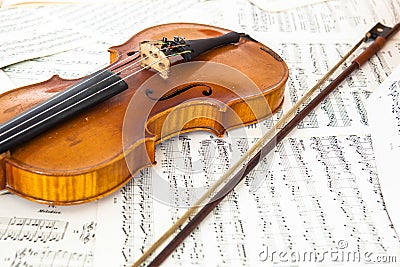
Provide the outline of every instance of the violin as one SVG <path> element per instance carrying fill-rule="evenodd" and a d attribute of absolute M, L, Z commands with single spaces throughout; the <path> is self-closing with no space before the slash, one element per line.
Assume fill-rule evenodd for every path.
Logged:
<path fill-rule="evenodd" d="M 202 130 L 221 136 L 228 130 L 265 119 L 277 111 L 282 106 L 285 85 L 289 74 L 288 67 L 282 58 L 271 49 L 247 35 L 208 25 L 185 23 L 171 23 L 152 27 L 139 32 L 123 44 L 109 48 L 111 65 L 88 76 L 71 80 L 63 79 L 56 75 L 46 81 L 8 91 L 0 96 L 0 189 L 5 189 L 17 195 L 36 202 L 55 205 L 67 205 L 83 203 L 99 199 L 117 190 L 129 181 L 141 169 L 155 165 L 155 147 L 159 142 L 181 133 Z"/>

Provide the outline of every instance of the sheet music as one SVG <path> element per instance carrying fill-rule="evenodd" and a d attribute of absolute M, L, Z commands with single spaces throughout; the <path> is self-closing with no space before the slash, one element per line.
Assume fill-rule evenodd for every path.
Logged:
<path fill-rule="evenodd" d="M 249 6 L 247 1 L 230 1 L 231 10 L 224 8 L 225 1 L 188 1 L 179 6 L 175 0 L 161 3 L 162 10 L 172 12 L 160 16 L 160 22 L 185 20 L 215 24 L 245 32 L 269 46 L 285 59 L 290 70 L 283 109 L 271 118 L 258 124 L 230 131 L 222 139 L 205 132 L 185 134 L 166 140 L 156 147 L 156 167 L 142 170 L 126 186 L 102 200 L 83 205 L 67 207 L 50 207 L 29 202 L 12 195 L 0 196 L 0 253 L 0 266 L 22 266 L 25 262 L 53 266 L 67 265 L 96 266 L 129 266 L 173 224 L 193 201 L 255 142 L 265 130 L 273 127 L 273 123 L 361 38 L 364 32 L 373 26 L 377 19 L 385 18 L 382 22 L 390 26 L 398 19 L 399 1 L 380 1 L 378 8 L 376 1 L 365 1 L 360 9 L 372 9 L 365 13 L 357 11 L 355 1 L 340 0 L 297 9 L 297 14 L 290 11 L 272 15 Z M 367 101 L 392 72 L 400 62 L 400 38 L 396 36 L 375 57 L 348 79 L 266 158 L 245 179 L 184 242 L 169 258 L 164 266 L 189 266 L 194 265 L 217 266 L 271 266 L 353 266 L 386 260 L 385 266 L 396 266 L 400 259 L 400 247 L 399 238 L 387 212 L 387 200 L 381 189 L 380 152 L 375 143 Z M 161 10 L 156 4 L 148 9 L 140 8 L 140 0 L 137 6 L 125 5 L 127 12 L 144 20 L 127 22 L 124 18 L 112 20 L 109 28 L 97 27 L 103 8 L 86 6 L 81 7 L 90 19 L 79 21 L 79 9 L 75 6 L 38 8 L 35 16 L 50 17 L 53 21 L 63 18 L 73 27 L 84 28 L 85 34 L 90 33 L 90 46 L 71 48 L 68 52 L 28 61 L 3 68 L 5 72 L 18 86 L 47 78 L 57 72 L 67 78 L 74 78 L 100 68 L 108 63 L 106 48 L 119 43 L 150 23 L 158 23 L 153 15 Z M 338 15 L 336 24 L 325 21 L 324 14 L 330 13 Z M 252 11 L 262 20 L 252 22 L 247 18 Z M 297 23 L 301 13 L 310 17 L 302 23 Z M 192 4 L 204 11 L 196 14 Z M 149 12 L 149 17 L 136 11 Z M 344 25 L 354 25 L 351 31 Z"/>
<path fill-rule="evenodd" d="M 0 245 L 2 248 L 0 258 L 0 266 L 24 266 L 29 263 L 32 266 L 93 266 L 97 218 L 96 217 L 96 209 L 97 203 L 84 204 L 76 208 L 41 205 L 24 200 L 12 195 L 2 195 L 0 203 Z"/>
<path fill-rule="evenodd" d="M 390 76 L 370 98 L 367 103 L 368 113 L 371 120 L 371 128 L 374 146 L 376 147 L 376 156 L 380 179 L 380 183 L 386 205 L 395 228 L 400 232 L 400 213 L 395 203 L 398 197 L 398 193 L 397 189 L 399 184 L 397 180 L 397 160 L 400 154 L 400 133 L 399 98 L 400 84 L 400 64 Z M 390 125 L 395 127 L 388 127 Z"/>
<path fill-rule="evenodd" d="M 8 75 L 6 75 L 0 68 L 0 81 L 1 85 L 2 85 L 0 90 L 0 94 L 14 88 L 16 88 L 16 84 L 10 79 Z"/>
<path fill-rule="evenodd" d="M 72 79 L 82 77 L 103 68 L 109 64 L 109 56 L 106 51 L 110 45 L 100 41 L 90 44 L 92 45 L 77 48 L 58 54 L 25 61 L 3 68 L 4 71 L 18 87 L 46 80 L 56 74 L 65 79 Z"/>
<path fill-rule="evenodd" d="M 249 0 L 251 3 L 261 8 L 266 11 L 271 12 L 278 12 L 296 8 L 314 4 L 326 1 L 329 1 L 327 0 L 308 0 L 300 1 L 294 2 L 296 1 L 287 2 L 289 1 L 273 0 Z"/>
<path fill-rule="evenodd" d="M 61 21 L 97 40 L 107 42 L 112 45 L 118 45 L 124 42 L 141 30 L 162 23 L 190 20 L 188 21 L 206 22 L 210 23 L 218 21 L 221 16 L 215 8 L 215 3 L 203 3 L 198 0 L 180 1 L 175 0 L 166 2 L 161 0 L 153 1 L 136 0 L 118 3 L 118 5 L 101 3 L 97 4 L 85 5 L 51 6 L 45 9 L 39 9 L 40 13 L 47 17 L 51 17 L 54 21 Z M 199 3 L 201 3 L 201 9 L 204 13 L 200 15 L 196 9 L 200 7 Z M 103 17 L 106 12 L 107 18 Z M 134 13 L 134 19 L 131 18 Z"/>
<path fill-rule="evenodd" d="M 7 18 L 11 25 L 20 25 L 19 17 L 32 17 L 32 20 L 38 20 L 33 25 L 37 27 L 44 23 L 50 21 L 55 25 L 68 25 L 76 38 L 80 39 L 79 48 L 71 45 L 58 47 L 57 49 L 66 48 L 67 52 L 31 60 L 9 66 L 9 64 L 33 58 L 39 54 L 28 54 L 25 47 L 19 47 L 22 51 L 12 48 L 19 57 L 14 57 L 4 51 L 3 57 L 0 50 L 0 67 L 8 66 L 3 69 L 13 80 L 18 86 L 45 80 L 57 73 L 64 78 L 77 78 L 103 68 L 109 64 L 109 55 L 107 51 L 109 47 L 123 43 L 139 31 L 154 25 L 170 22 L 188 21 L 200 23 L 216 24 L 222 20 L 222 14 L 219 8 L 219 2 L 208 2 L 204 3 L 197 0 L 183 1 L 133 1 L 123 2 L 118 4 L 60 5 L 41 7 L 32 7 L 27 11 L 23 7 L 22 11 L 12 11 L 21 9 L 0 9 L 1 17 Z M 42 57 L 48 55 L 47 40 L 35 35 Z M 28 30 L 22 25 L 20 30 L 25 34 Z M 17 34 L 20 32 L 10 27 L 9 31 Z M 52 35 L 51 29 L 45 28 L 46 34 Z M 15 18 L 8 13 L 16 13 Z M 17 38 L 14 42 L 23 42 Z M 204 13 L 197 13 L 200 8 Z M 83 45 L 84 40 L 91 40 Z M 1 57 L 5 59 L 1 65 Z M 107 20 L 103 17 L 107 13 Z M 72 35 L 68 31 L 66 35 Z"/>
<path fill-rule="evenodd" d="M 4 1 L 0 1 L 0 7 L 7 7 L 21 5 L 33 5 L 54 4 L 76 4 L 95 3 L 107 3 L 107 1 L 103 0 L 96 0 L 98 1 L 90 0 L 56 0 L 36 1 L 15 0 L 2 0 Z M 123 1 L 127 1 L 125 0 L 118 0 L 114 2 Z"/>
<path fill-rule="evenodd" d="M 1 19 L 0 19 L 2 30 L 0 33 L 0 67 L 2 67 L 28 59 L 40 57 L 57 53 L 68 50 L 72 48 L 85 45 L 89 40 L 87 36 L 75 31 L 66 24 L 55 23 L 49 19 L 38 15 L 30 9 L 22 8 L 16 8 L 4 9 L 0 9 Z"/>
<path fill-rule="evenodd" d="M 291 32 L 326 33 L 347 33 L 347 37 L 351 31 L 358 32 L 366 32 L 377 22 L 379 17 L 381 23 L 390 25 L 394 25 L 400 18 L 399 13 L 395 11 L 400 9 L 400 4 L 397 0 L 375 1 L 363 1 L 353 0 L 345 1 L 341 0 L 324 2 L 278 13 L 271 13 L 265 12 L 256 6 L 252 5 L 247 1 L 233 1 L 225 0 L 230 9 L 224 15 L 227 23 L 229 23 L 228 27 L 240 32 L 241 31 L 249 32 L 254 31 L 273 33 L 276 32 Z M 270 35 L 270 39 L 273 39 L 273 35 Z M 297 3 L 303 1 L 293 1 Z"/>
<path fill-rule="evenodd" d="M 278 146 L 274 155 L 263 161 L 246 179 L 184 242 L 166 262 L 166 266 L 185 266 L 194 264 L 230 266 L 242 264 L 249 266 L 265 263 L 277 262 L 284 265 L 287 260 L 293 264 L 313 263 L 307 259 L 272 259 L 273 252 L 294 253 L 302 255 L 333 253 L 317 259 L 328 267 L 335 262 L 345 264 L 379 260 L 377 256 L 399 257 L 399 242 L 387 216 L 379 186 L 371 139 L 370 135 L 347 135 L 338 137 L 333 136 L 290 138 Z M 108 199 L 119 211 L 122 222 L 115 220 L 122 235 L 120 242 L 121 253 L 118 258 L 110 259 L 109 254 L 99 262 L 107 261 L 128 266 L 174 222 L 184 210 L 177 207 L 176 198 L 182 199 L 191 198 L 186 195 L 176 195 L 177 189 L 172 184 L 189 184 L 194 180 L 190 179 L 191 170 L 182 171 L 177 173 L 175 169 L 167 166 L 163 169 L 163 175 L 169 182 L 171 194 L 171 203 L 160 202 L 160 195 L 152 190 L 152 182 L 161 171 L 147 169 L 135 177 L 136 185 L 132 182 Z M 173 139 L 168 142 L 178 142 L 172 146 L 178 147 L 188 138 L 202 144 L 201 149 L 193 152 L 193 158 L 200 157 L 201 162 L 206 162 L 211 150 L 218 151 L 216 157 L 229 160 L 231 154 L 240 153 L 248 147 L 248 139 L 238 139 L 231 143 L 226 140 L 214 139 L 210 142 L 204 141 L 211 137 L 190 135 Z M 205 166 L 207 177 L 211 180 L 223 173 L 215 171 L 215 165 L 219 165 L 219 161 L 212 165 Z M 106 235 L 102 235 L 96 241 L 106 247 L 110 247 L 110 238 Z M 347 260 L 339 257 L 342 252 L 354 254 L 356 258 Z M 116 229 L 107 220 L 107 227 Z M 180 163 L 172 161 L 170 167 Z M 214 149 L 222 146 L 226 149 Z M 118 247 L 116 242 L 112 247 Z"/>
<path fill-rule="evenodd" d="M 358 133 L 369 133 L 368 115 L 366 109 L 366 100 L 387 77 L 400 61 L 400 57 L 397 48 L 400 42 L 396 39 L 390 42 L 371 60 L 344 82 L 304 119 L 297 127 L 301 131 L 297 131 L 295 135 L 323 135 L 330 132 L 336 135 Z M 358 40 L 346 41 L 341 41 L 338 36 L 335 41 L 327 35 L 322 39 L 314 35 L 300 39 L 297 34 L 292 34 L 288 37 L 278 35 L 277 41 L 268 41 L 264 36 L 255 34 L 259 40 L 266 43 L 283 57 L 291 72 L 286 88 L 285 101 L 281 111 L 272 117 L 272 121 L 277 121 L 280 117 L 284 113 L 322 77 L 339 59 L 345 55 Z M 270 127 L 271 120 L 263 121 L 261 126 L 257 124 L 248 126 L 252 128 L 261 127 Z M 331 80 L 342 70 L 346 66 L 342 66 L 336 74 L 332 76 Z M 373 72 L 373 78 L 370 77 Z"/>

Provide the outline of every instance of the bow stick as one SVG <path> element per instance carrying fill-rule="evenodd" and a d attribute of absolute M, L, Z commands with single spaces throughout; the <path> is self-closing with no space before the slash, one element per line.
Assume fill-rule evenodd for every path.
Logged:
<path fill-rule="evenodd" d="M 258 162 L 275 148 L 276 144 L 280 142 L 320 103 L 348 76 L 354 71 L 359 68 L 377 52 L 381 49 L 388 39 L 400 30 L 400 22 L 391 28 L 377 23 L 329 72 L 296 103 L 276 124 L 276 128 L 286 124 L 277 134 L 273 135 L 273 130 L 269 131 L 245 154 L 191 207 L 177 221 L 166 233 L 162 236 L 135 262 L 133 266 L 139 266 L 149 256 L 179 228 L 187 220 L 194 214 L 198 207 L 208 198 L 230 177 L 235 174 L 195 215 L 157 256 L 153 260 L 148 266 L 157 266 L 161 264 L 206 217 L 243 179 L 247 175 L 254 169 Z M 356 58 L 352 62 L 345 70 L 314 98 L 298 113 L 288 122 L 287 121 L 303 103 L 308 100 L 311 96 L 335 71 L 363 42 L 370 40 L 375 40 L 372 44 Z M 238 170 L 249 157 L 251 158 L 238 172 Z M 264 145 L 267 140 L 269 141 Z"/>

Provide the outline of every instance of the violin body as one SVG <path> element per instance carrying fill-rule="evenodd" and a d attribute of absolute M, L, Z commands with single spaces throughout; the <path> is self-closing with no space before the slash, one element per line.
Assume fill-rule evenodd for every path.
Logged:
<path fill-rule="evenodd" d="M 205 130 L 220 136 L 227 130 L 256 122 L 269 116 L 282 106 L 285 84 L 288 78 L 288 69 L 284 61 L 269 48 L 249 38 L 241 37 L 238 43 L 218 47 L 195 58 L 194 63 L 215 63 L 237 71 L 249 78 L 260 91 L 256 94 L 247 91 L 239 85 L 226 87 L 216 82 L 198 81 L 191 83 L 189 79 L 176 84 L 162 78 L 156 83 L 168 89 L 161 91 L 152 85 L 151 91 L 145 85 L 150 80 L 160 76 L 149 68 L 139 72 L 137 66 L 127 67 L 120 71 L 120 75 L 129 86 L 129 89 L 65 121 L 24 143 L 14 147 L 0 156 L 0 186 L 20 196 L 37 202 L 58 205 L 78 204 L 98 199 L 112 193 L 130 180 L 133 175 L 141 169 L 155 164 L 155 147 L 157 143 L 180 133 L 201 130 Z M 119 64 L 132 54 L 135 47 L 143 40 L 159 40 L 165 37 L 183 36 L 188 39 L 198 39 L 218 36 L 229 32 L 228 30 L 207 25 L 184 23 L 157 26 L 141 31 L 122 45 L 109 48 L 111 66 Z M 9 91 L 0 96 L 0 124 L 64 90 L 81 79 L 67 80 L 54 76 L 47 81 Z M 197 71 L 191 70 L 187 77 L 198 77 Z"/>

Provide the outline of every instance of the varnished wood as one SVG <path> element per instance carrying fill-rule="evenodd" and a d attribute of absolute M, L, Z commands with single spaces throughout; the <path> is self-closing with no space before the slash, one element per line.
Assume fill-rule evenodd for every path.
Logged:
<path fill-rule="evenodd" d="M 269 116 L 279 108 L 283 101 L 284 88 L 288 77 L 288 69 L 284 61 L 264 45 L 242 37 L 238 43 L 217 48 L 197 58 L 196 62 L 212 62 L 226 65 L 248 77 L 261 90 L 256 94 L 252 94 L 248 89 L 239 87 L 234 90 L 212 83 L 206 84 L 213 88 L 213 94 L 207 97 L 202 94 L 204 88 L 196 87 L 166 101 L 155 102 L 144 95 L 138 103 L 134 104 L 134 108 L 152 106 L 148 117 L 133 117 L 128 123 L 125 116 L 131 100 L 139 96 L 141 92 L 137 89 L 156 74 L 150 70 L 143 71 L 130 77 L 135 68 L 128 68 L 119 73 L 129 85 L 128 90 L 49 130 L 28 142 L 12 149 L 4 161 L 2 173 L 7 189 L 16 194 L 34 201 L 61 205 L 82 203 L 100 198 L 113 192 L 130 180 L 132 174 L 155 163 L 154 154 L 155 145 L 165 139 L 180 133 L 198 130 L 205 130 L 221 136 L 226 130 L 258 121 Z M 157 40 L 163 37 L 183 36 L 187 39 L 207 38 L 226 34 L 228 30 L 205 25 L 193 24 L 167 24 L 147 29 L 137 34 L 122 45 L 110 48 L 111 63 L 115 65 L 127 58 L 127 53 L 132 51 L 142 40 Z M 5 121 L 61 91 L 79 80 L 65 80 L 55 76 L 48 81 L 10 91 L 0 96 L 0 123 Z M 132 123 L 132 129 L 136 129 L 128 139 L 129 147 L 123 147 L 122 138 L 124 124 Z M 168 79 L 162 82 L 168 87 Z M 126 163 L 131 162 L 130 170 Z M 172 87 L 170 91 L 180 90 Z M 204 114 L 201 118 L 196 114 Z"/>

